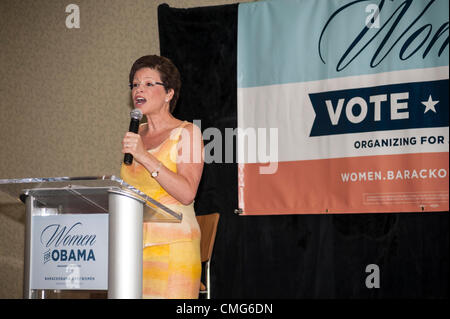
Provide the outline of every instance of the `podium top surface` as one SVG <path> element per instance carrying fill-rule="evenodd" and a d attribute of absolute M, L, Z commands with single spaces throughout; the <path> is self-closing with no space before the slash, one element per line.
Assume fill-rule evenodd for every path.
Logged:
<path fill-rule="evenodd" d="M 75 211 L 108 213 L 108 197 L 110 193 L 115 193 L 133 198 L 143 203 L 144 207 L 144 221 L 153 222 L 180 222 L 182 218 L 182 214 L 172 210 L 112 174 L 111 176 L 65 177 L 33 178 L 11 179 L 0 179 L 0 204 L 8 201 L 6 194 L 10 196 L 9 201 L 11 203 L 11 196 L 15 201 L 19 200 L 25 203 L 26 197 L 31 195 L 35 198 L 37 205 L 43 207 L 57 209 L 62 213 L 74 213 Z"/>

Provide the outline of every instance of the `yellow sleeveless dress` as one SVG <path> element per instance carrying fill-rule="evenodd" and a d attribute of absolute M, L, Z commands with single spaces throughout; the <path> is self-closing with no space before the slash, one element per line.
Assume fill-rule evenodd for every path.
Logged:
<path fill-rule="evenodd" d="M 143 166 L 135 161 L 130 165 L 121 165 L 121 178 L 127 183 L 137 188 L 159 202 L 173 210 L 183 214 L 182 223 L 144 223 L 143 230 L 143 298 L 149 298 L 191 299 L 198 298 L 200 284 L 201 268 L 200 245 L 200 229 L 196 219 L 193 203 L 187 206 L 181 204 L 164 190 Z M 177 172 L 176 159 L 178 153 L 177 146 L 182 128 L 189 123 L 185 121 L 181 126 L 173 130 L 171 136 L 156 148 L 148 151 L 173 172 Z"/>

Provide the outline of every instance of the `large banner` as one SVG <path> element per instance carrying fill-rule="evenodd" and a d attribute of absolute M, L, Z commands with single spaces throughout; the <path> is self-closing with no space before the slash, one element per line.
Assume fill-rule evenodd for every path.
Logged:
<path fill-rule="evenodd" d="M 239 208 L 246 214 L 293 214 L 448 211 L 449 92 L 449 0 L 394 0 L 390 1 L 342 0 L 274 0 L 239 4 L 238 29 L 238 130 Z"/>

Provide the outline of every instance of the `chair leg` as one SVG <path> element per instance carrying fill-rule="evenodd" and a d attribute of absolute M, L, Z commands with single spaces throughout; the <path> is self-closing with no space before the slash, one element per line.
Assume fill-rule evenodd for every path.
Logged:
<path fill-rule="evenodd" d="M 206 268 L 205 266 L 206 274 L 205 272 L 206 278 L 206 283 L 207 299 L 211 299 L 211 293 L 210 276 L 210 262 L 209 259 L 206 263 Z"/>

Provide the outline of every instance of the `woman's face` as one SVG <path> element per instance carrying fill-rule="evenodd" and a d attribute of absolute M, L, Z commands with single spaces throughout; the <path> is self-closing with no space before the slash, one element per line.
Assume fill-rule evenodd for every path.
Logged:
<path fill-rule="evenodd" d="M 169 103 L 173 90 L 169 90 L 168 94 L 162 84 L 159 72 L 150 68 L 141 68 L 135 73 L 132 85 L 132 95 L 134 107 L 140 109 L 143 114 L 149 114 L 159 112 L 164 105 Z"/>

